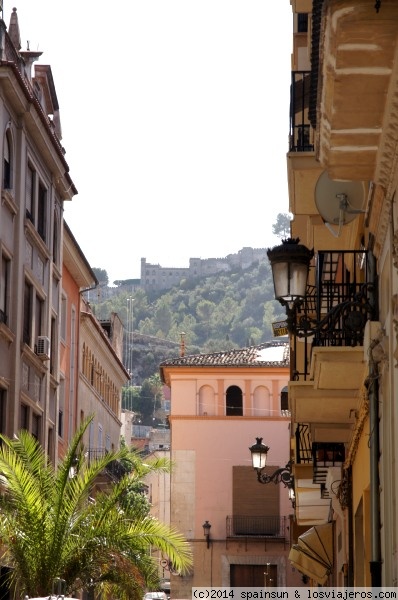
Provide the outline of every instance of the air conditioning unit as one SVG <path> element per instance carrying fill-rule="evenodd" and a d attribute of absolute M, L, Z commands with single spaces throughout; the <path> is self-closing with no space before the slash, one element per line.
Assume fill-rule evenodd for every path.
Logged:
<path fill-rule="evenodd" d="M 48 337 L 44 336 L 38 336 L 37 340 L 36 353 L 39 357 L 44 359 L 49 359 L 50 357 L 50 340 Z"/>

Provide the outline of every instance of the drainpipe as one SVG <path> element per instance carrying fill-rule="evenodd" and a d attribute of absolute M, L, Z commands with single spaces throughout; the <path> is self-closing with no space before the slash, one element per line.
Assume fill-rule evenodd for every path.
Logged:
<path fill-rule="evenodd" d="M 369 359 L 369 384 L 368 391 L 370 423 L 370 489 L 371 551 L 370 570 L 372 587 L 381 587 L 381 551 L 380 528 L 380 493 L 379 470 L 380 443 L 379 436 L 379 409 L 378 404 L 379 400 L 378 387 L 378 368 L 372 354 L 372 350 L 379 340 L 375 340 L 370 344 Z M 370 281 L 375 282 L 374 291 L 374 298 L 371 300 L 376 300 L 374 304 L 376 313 L 373 318 L 376 318 L 378 312 L 377 308 L 377 291 L 376 262 L 373 253 L 369 251 L 369 267 Z"/>
<path fill-rule="evenodd" d="M 379 426 L 378 403 L 378 378 L 377 366 L 370 352 L 369 361 L 369 375 L 370 381 L 368 394 L 369 398 L 370 428 L 370 499 L 371 521 L 371 557 L 370 566 L 372 587 L 381 587 L 381 554 L 380 531 L 380 507 L 379 474 Z"/>

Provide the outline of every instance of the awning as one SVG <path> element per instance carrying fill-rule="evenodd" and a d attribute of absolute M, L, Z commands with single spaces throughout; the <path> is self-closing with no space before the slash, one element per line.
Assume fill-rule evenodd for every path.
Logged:
<path fill-rule="evenodd" d="M 333 523 L 326 523 L 328 524 L 319 525 L 312 527 L 298 538 L 298 544 L 293 545 L 289 554 L 289 560 L 300 572 L 315 580 L 318 584 L 323 585 L 326 581 L 332 570 L 333 564 Z"/>

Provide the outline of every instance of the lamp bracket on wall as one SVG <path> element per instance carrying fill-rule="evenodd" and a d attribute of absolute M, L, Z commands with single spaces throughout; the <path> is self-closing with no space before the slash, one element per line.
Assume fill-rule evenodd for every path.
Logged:
<path fill-rule="evenodd" d="M 290 487 L 292 482 L 292 467 L 293 461 L 289 461 L 285 467 L 280 468 L 276 470 L 270 475 L 265 472 L 261 470 L 257 470 L 257 477 L 259 482 L 263 484 L 273 483 L 276 484 L 283 483 L 285 487 Z"/>

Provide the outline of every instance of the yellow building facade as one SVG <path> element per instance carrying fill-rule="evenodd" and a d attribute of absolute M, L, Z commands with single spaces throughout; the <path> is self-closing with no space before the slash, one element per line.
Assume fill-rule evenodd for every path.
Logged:
<path fill-rule="evenodd" d="M 398 308 L 397 211 L 395 193 L 397 185 L 398 5 L 394 0 L 313 0 L 291 0 L 293 15 L 293 45 L 289 149 L 287 159 L 292 241 L 313 251 L 305 296 L 286 305 L 290 321 L 291 369 L 289 388 L 289 406 L 292 414 L 297 524 L 310 528 L 328 524 L 332 533 L 333 561 L 313 583 L 352 586 L 396 586 L 398 581 L 397 440 L 397 312 Z M 297 567 L 311 577 L 311 567 L 306 562 L 301 546 L 292 551 L 291 557 L 298 560 Z M 310 559 L 316 571 L 317 559 Z"/>

